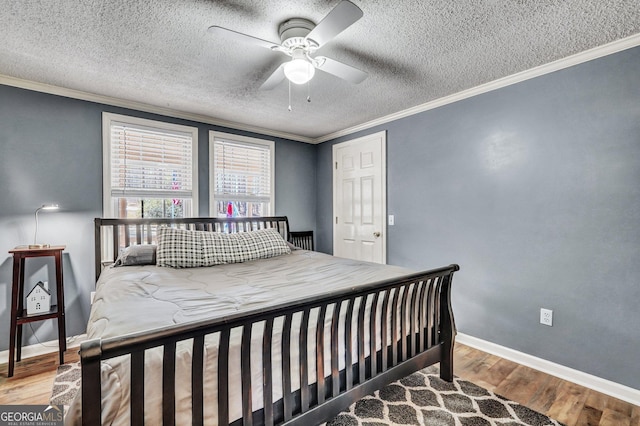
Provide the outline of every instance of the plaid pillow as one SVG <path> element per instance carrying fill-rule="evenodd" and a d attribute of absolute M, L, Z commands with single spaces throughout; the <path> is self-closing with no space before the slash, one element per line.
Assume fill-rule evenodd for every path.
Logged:
<path fill-rule="evenodd" d="M 167 227 L 160 227 L 158 230 L 158 241 L 156 257 L 158 266 L 165 266 L 177 268 L 187 268 L 204 266 L 202 252 L 202 235 L 206 231 L 195 231 L 179 229 Z"/>
<path fill-rule="evenodd" d="M 269 228 L 260 230 L 228 234 L 215 232 L 207 232 L 203 233 L 203 260 L 204 266 L 209 266 L 221 264 L 238 263 L 245 262 L 251 260 L 268 258 L 284 254 L 289 254 L 291 251 L 285 240 L 276 229 Z"/>
<path fill-rule="evenodd" d="M 185 230 L 166 227 L 161 227 L 158 231 L 158 241 L 156 258 L 158 266 L 165 266 L 177 268 L 186 268 L 245 262 L 250 260 L 267 258 L 290 253 L 291 250 L 286 242 L 276 229 L 266 229 L 228 234 L 217 232 Z"/>

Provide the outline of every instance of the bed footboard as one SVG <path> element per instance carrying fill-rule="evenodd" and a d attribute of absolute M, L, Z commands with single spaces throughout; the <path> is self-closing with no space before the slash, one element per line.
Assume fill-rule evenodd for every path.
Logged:
<path fill-rule="evenodd" d="M 318 424 L 331 418 L 365 395 L 411 373 L 439 361 L 442 379 L 451 381 L 453 377 L 453 345 L 456 332 L 450 297 L 453 273 L 460 268 L 455 265 L 327 294 L 238 315 L 174 326 L 164 329 L 115 338 L 91 340 L 82 344 L 80 353 L 82 366 L 82 425 L 101 425 L 101 361 L 127 355 L 131 364 L 130 390 L 130 424 L 143 424 L 145 419 L 145 350 L 162 348 L 162 411 L 160 420 L 165 425 L 176 424 L 176 346 L 189 343 L 191 352 L 191 389 L 190 393 L 192 424 L 204 424 L 206 407 L 214 406 L 218 425 L 239 424 L 248 425 L 301 424 Z M 215 335 L 217 342 L 217 401 L 205 400 L 204 386 L 208 376 L 203 369 L 205 351 L 213 350 L 205 345 L 205 337 Z M 240 383 L 230 383 L 230 348 L 241 345 Z M 230 388 L 236 386 L 240 390 L 241 418 L 230 418 Z M 256 384 L 251 371 L 252 357 L 261 362 L 262 378 Z M 260 330 L 262 351 L 250 351 L 252 334 Z M 252 395 L 255 387 L 261 387 L 262 398 L 259 405 Z M 273 361 L 274 345 L 282 358 L 282 363 Z M 281 334 L 281 343 L 275 346 L 274 337 L 276 332 Z M 316 353 L 310 356 L 307 349 L 312 341 Z M 309 384 L 309 372 L 318 379 Z M 292 345 L 301 348 L 294 355 Z M 282 378 L 276 384 L 275 376 Z"/>

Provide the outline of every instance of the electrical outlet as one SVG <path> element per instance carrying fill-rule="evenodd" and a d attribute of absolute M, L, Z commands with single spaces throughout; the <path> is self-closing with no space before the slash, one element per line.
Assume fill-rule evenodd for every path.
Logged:
<path fill-rule="evenodd" d="M 541 308 L 540 311 L 540 323 L 544 325 L 551 326 L 553 325 L 553 311 L 549 309 Z"/>

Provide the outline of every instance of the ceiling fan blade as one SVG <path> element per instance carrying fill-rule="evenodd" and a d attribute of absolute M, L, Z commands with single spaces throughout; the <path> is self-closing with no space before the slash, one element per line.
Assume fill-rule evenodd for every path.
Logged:
<path fill-rule="evenodd" d="M 320 56 L 320 57 L 313 58 L 319 63 L 316 67 L 318 69 L 338 77 L 355 84 L 359 84 L 366 79 L 368 75 L 367 73 L 356 68 L 330 58 Z"/>
<path fill-rule="evenodd" d="M 251 36 L 232 30 L 223 27 L 217 26 L 212 26 L 208 28 L 208 32 L 217 35 L 225 36 L 227 37 L 243 43 L 248 43 L 260 46 L 269 49 L 273 50 L 281 46 L 277 43 L 275 43 Z"/>
<path fill-rule="evenodd" d="M 274 88 L 285 79 L 284 68 L 284 63 L 278 67 L 264 83 L 260 86 L 260 90 L 271 90 Z"/>
<path fill-rule="evenodd" d="M 322 46 L 358 20 L 363 16 L 363 11 L 350 1 L 344 0 L 332 10 L 317 25 L 305 38 L 312 40 L 318 44 L 318 46 Z"/>

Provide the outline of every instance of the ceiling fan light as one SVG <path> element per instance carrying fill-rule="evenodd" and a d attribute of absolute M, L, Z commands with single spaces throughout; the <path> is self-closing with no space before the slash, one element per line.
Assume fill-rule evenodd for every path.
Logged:
<path fill-rule="evenodd" d="M 302 84 L 306 83 L 312 79 L 315 73 L 315 68 L 308 60 L 298 58 L 288 62 L 284 66 L 284 74 L 292 83 L 297 84 Z"/>

